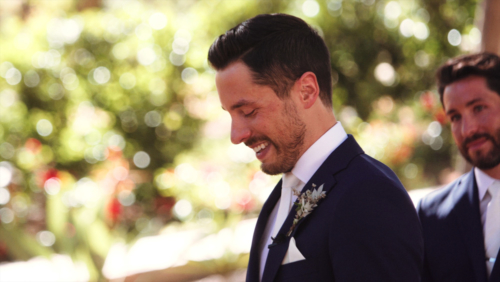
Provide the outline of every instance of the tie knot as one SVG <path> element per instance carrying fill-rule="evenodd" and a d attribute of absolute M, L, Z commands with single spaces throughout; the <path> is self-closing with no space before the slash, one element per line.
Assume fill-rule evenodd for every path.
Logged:
<path fill-rule="evenodd" d="M 495 180 L 489 187 L 488 190 L 492 198 L 496 198 L 497 195 L 500 195 L 500 182 L 499 180 Z"/>
<path fill-rule="evenodd" d="M 286 189 L 292 189 L 297 187 L 301 182 L 293 173 L 289 172 L 290 173 L 285 173 L 283 177 L 283 182 L 282 187 Z"/>

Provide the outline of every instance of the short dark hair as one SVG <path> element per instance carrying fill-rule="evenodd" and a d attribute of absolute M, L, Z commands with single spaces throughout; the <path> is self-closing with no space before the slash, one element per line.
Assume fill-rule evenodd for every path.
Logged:
<path fill-rule="evenodd" d="M 208 60 L 216 70 L 222 70 L 234 62 L 241 60 L 251 71 L 255 83 L 271 87 L 280 99 L 288 97 L 292 84 L 306 72 L 311 71 L 316 75 L 320 90 L 320 99 L 327 107 L 332 107 L 332 81 L 329 51 L 324 41 L 313 28 L 301 19 L 290 15 L 282 14 L 262 14 L 241 23 L 217 38 L 211 46 L 208 53 Z"/>
<path fill-rule="evenodd" d="M 500 58 L 494 54 L 486 52 L 462 56 L 451 59 L 439 68 L 436 73 L 437 82 L 441 103 L 443 103 L 443 96 L 446 86 L 470 76 L 478 76 L 486 78 L 487 85 L 491 90 L 497 92 L 500 96 Z"/>

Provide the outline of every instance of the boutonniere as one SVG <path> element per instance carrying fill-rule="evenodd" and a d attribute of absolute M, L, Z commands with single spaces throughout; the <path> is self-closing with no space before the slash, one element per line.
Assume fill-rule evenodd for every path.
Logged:
<path fill-rule="evenodd" d="M 299 221 L 303 218 L 310 214 L 317 205 L 318 201 L 326 197 L 326 192 L 323 191 L 323 183 L 319 188 L 315 189 L 316 185 L 313 183 L 312 185 L 313 189 L 308 190 L 303 193 L 298 192 L 300 191 L 293 190 L 294 195 L 298 197 L 297 201 L 293 204 L 296 206 L 296 214 L 292 226 L 286 236 L 290 236 Z"/>

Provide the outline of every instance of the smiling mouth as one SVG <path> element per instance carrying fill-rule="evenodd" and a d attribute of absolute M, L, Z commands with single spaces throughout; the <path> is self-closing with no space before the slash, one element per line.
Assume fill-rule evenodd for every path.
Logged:
<path fill-rule="evenodd" d="M 477 149 L 487 142 L 490 139 L 484 136 L 483 136 L 474 139 L 466 143 L 466 147 L 468 150 L 473 149 Z"/>
<path fill-rule="evenodd" d="M 258 153 L 267 147 L 269 144 L 268 142 L 265 142 L 261 143 L 261 144 L 257 146 L 252 148 L 255 152 L 256 153 Z"/>

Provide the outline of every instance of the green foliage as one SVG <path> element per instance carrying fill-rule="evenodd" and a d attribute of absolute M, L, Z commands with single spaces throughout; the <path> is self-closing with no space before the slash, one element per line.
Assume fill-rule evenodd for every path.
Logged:
<path fill-rule="evenodd" d="M 329 47 L 334 78 L 333 105 L 337 116 L 349 133 L 355 136 L 367 153 L 387 164 L 396 171 L 408 189 L 439 184 L 444 173 L 450 170 L 453 155 L 452 142 L 434 85 L 434 70 L 447 59 L 477 47 L 480 34 L 473 24 L 476 0 L 384 1 L 365 0 L 291 1 L 229 1 L 200 0 L 195 1 L 106 1 L 103 7 L 84 8 L 75 1 L 39 1 L 3 19 L 0 28 L 0 167 L 0 175 L 9 181 L 0 182 L 0 240 L 7 244 L 8 254 L 0 254 L 0 258 L 11 260 L 28 258 L 53 252 L 71 254 L 74 260 L 85 262 L 93 280 L 99 277 L 107 253 L 114 242 L 124 240 L 131 242 L 142 236 L 156 233 L 164 226 L 179 222 L 195 223 L 213 232 L 248 216 L 255 216 L 277 179 L 260 173 L 254 154 L 241 145 L 229 145 L 230 118 L 221 110 L 214 84 L 214 73 L 206 62 L 207 49 L 217 36 L 244 20 L 261 13 L 283 12 L 301 17 L 318 29 Z M 462 41 L 448 35 L 452 29 L 456 29 Z"/>

